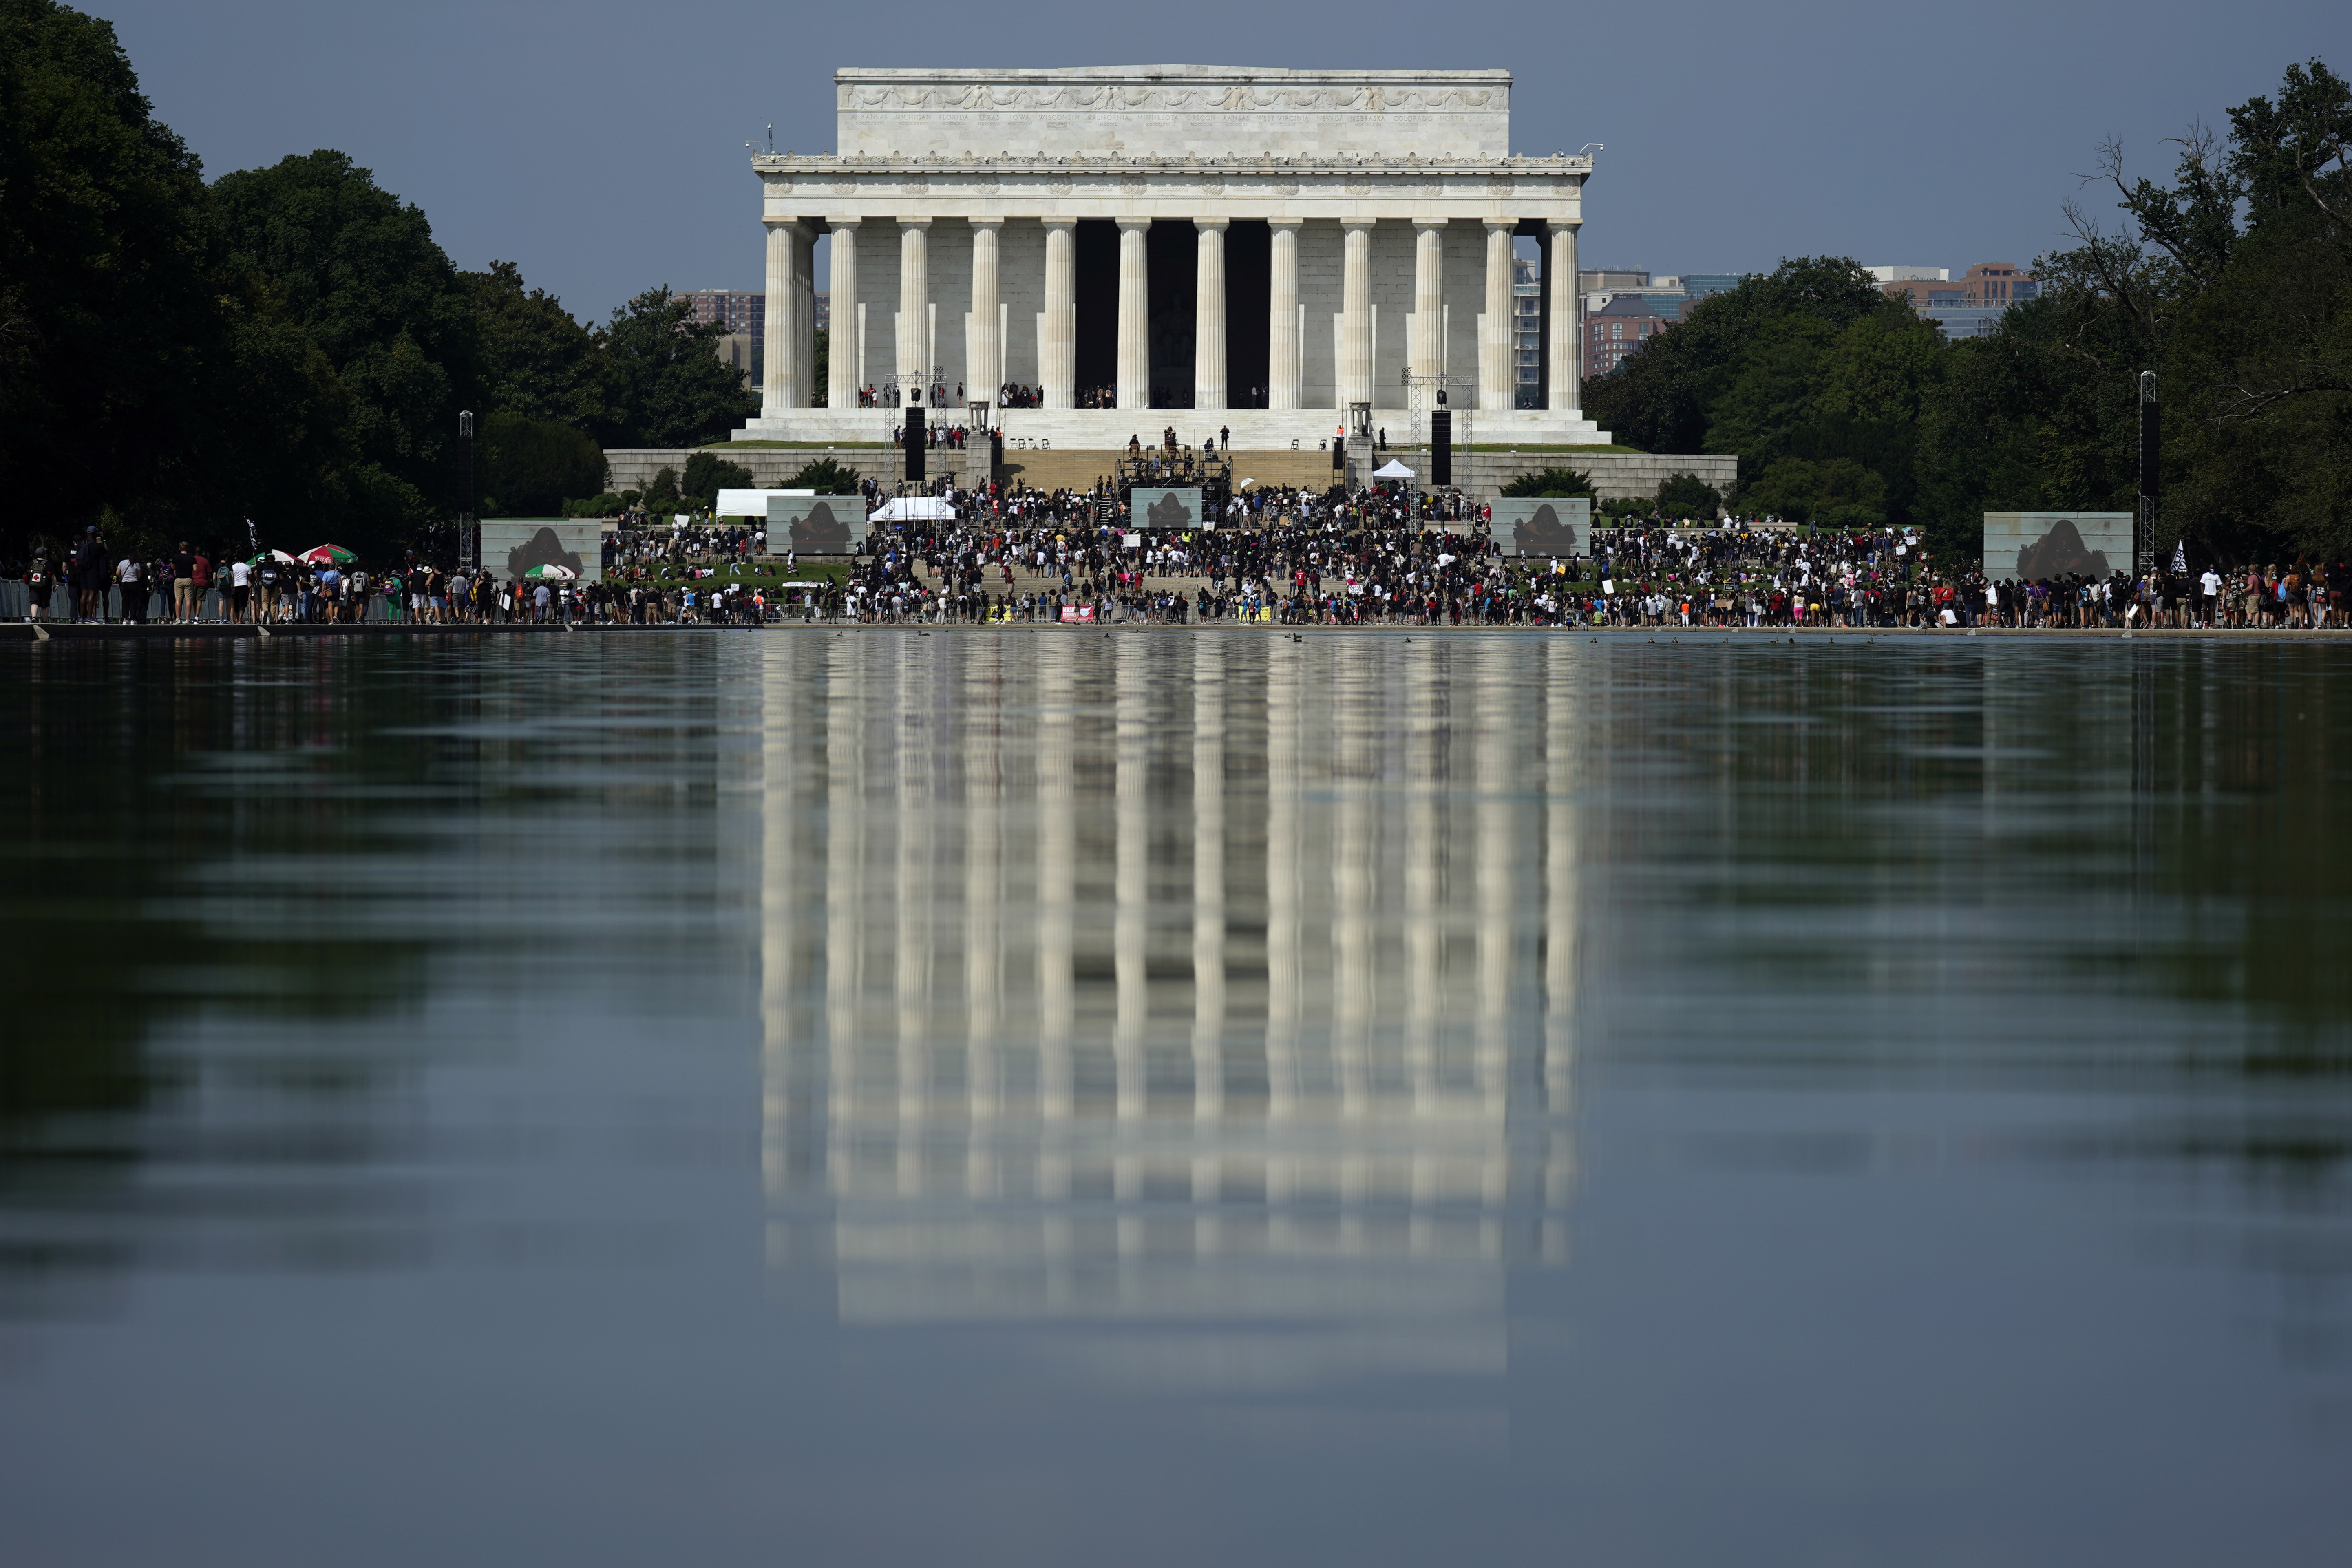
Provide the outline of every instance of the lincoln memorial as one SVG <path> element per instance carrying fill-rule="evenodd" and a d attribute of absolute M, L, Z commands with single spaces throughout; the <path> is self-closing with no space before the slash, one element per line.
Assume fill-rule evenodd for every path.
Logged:
<path fill-rule="evenodd" d="M 1360 410 L 1398 439 L 1439 392 L 1475 420 L 1479 445 L 1607 442 L 1580 411 L 1577 239 L 1591 156 L 1511 154 L 1508 71 L 1324 71 L 1169 66 L 1010 70 L 843 69 L 836 74 L 837 152 L 755 153 L 767 236 L 763 409 L 736 438 L 873 441 L 887 414 L 859 405 L 862 388 L 895 406 L 944 385 L 948 404 L 992 402 L 1003 384 L 1035 388 L 1043 405 L 992 415 L 1009 437 L 1105 449 L 1172 424 L 1188 444 L 1227 426 L 1237 447 L 1311 447 Z M 1513 408 L 1513 240 L 1522 236 L 1541 245 L 1544 369 L 1537 407 Z M 814 244 L 829 234 L 830 360 L 823 385 L 814 378 Z"/>

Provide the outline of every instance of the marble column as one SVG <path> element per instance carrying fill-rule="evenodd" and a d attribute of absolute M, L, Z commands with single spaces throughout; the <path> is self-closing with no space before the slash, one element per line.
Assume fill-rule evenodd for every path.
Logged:
<path fill-rule="evenodd" d="M 996 389 L 1003 382 L 1000 334 L 999 288 L 999 237 L 1003 218 L 992 216 L 975 216 L 970 220 L 972 235 L 971 313 L 967 334 L 965 376 L 967 399 L 995 402 Z"/>
<path fill-rule="evenodd" d="M 1549 306 L 1549 330 L 1548 364 L 1549 407 L 1555 412 L 1580 410 L 1580 291 L 1578 286 L 1578 224 L 1550 224 L 1550 249 L 1544 270 Z"/>
<path fill-rule="evenodd" d="M 1504 410 L 1513 407 L 1510 336 L 1511 331 L 1514 221 L 1507 219 L 1486 219 L 1486 268 L 1485 310 L 1479 324 L 1479 409 Z"/>
<path fill-rule="evenodd" d="M 1415 226 L 1415 275 L 1413 328 L 1409 352 L 1412 373 L 1416 378 L 1440 374 L 1444 362 L 1443 322 L 1443 247 L 1445 219 L 1417 220 Z"/>
<path fill-rule="evenodd" d="M 896 371 L 905 383 L 901 392 L 902 403 L 906 388 L 919 386 L 927 398 L 929 374 L 927 239 L 929 217 L 899 217 L 900 228 L 900 299 L 896 322 Z"/>
<path fill-rule="evenodd" d="M 1045 408 L 1067 409 L 1075 407 L 1075 291 L 1074 219 L 1045 219 L 1045 305 L 1039 339 L 1039 374 Z"/>
<path fill-rule="evenodd" d="M 765 297 L 763 312 L 764 367 L 762 395 L 762 418 L 777 419 L 800 402 L 802 370 L 796 356 L 797 340 L 793 312 L 793 265 L 799 224 L 792 218 L 766 218 Z"/>
<path fill-rule="evenodd" d="M 1117 360 L 1117 399 L 1120 410 L 1143 409 L 1150 407 L 1150 373 L 1149 323 L 1149 275 L 1147 233 L 1152 221 L 1148 218 L 1120 217 L 1118 221 L 1119 232 L 1119 260 Z"/>
<path fill-rule="evenodd" d="M 1223 218 L 1195 218 L 1197 236 L 1195 350 L 1193 404 L 1194 409 L 1222 411 L 1229 407 L 1227 361 L 1226 291 L 1224 239 L 1228 223 Z"/>
<path fill-rule="evenodd" d="M 857 378 L 857 242 L 860 220 L 855 217 L 828 218 L 831 241 L 829 273 L 830 301 L 835 313 L 829 334 L 828 405 L 835 410 L 856 408 L 860 389 Z"/>
<path fill-rule="evenodd" d="M 1372 226 L 1371 220 L 1349 220 L 1343 224 L 1343 359 L 1340 370 L 1340 404 L 1344 405 L 1372 402 L 1372 322 L 1370 296 L 1370 247 Z"/>
<path fill-rule="evenodd" d="M 1271 218 L 1271 276 L 1270 279 L 1268 409 L 1295 410 L 1300 406 L 1298 325 L 1297 321 L 1297 239 L 1303 219 Z"/>

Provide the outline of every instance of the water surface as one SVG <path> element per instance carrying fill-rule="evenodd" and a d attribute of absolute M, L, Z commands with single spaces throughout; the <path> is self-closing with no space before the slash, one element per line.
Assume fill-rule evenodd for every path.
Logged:
<path fill-rule="evenodd" d="M 10 1563 L 823 1563 L 2339 1562 L 2352 1526 L 2352 978 L 2346 648 L 2300 642 L 1693 637 L 917 630 L 7 647 L 0 885 L 0 1525 Z"/>

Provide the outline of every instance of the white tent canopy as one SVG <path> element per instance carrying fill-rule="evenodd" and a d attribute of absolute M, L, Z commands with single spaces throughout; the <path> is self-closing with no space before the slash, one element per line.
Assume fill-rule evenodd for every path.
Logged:
<path fill-rule="evenodd" d="M 714 514 L 718 518 L 742 517 L 764 521 L 768 515 L 767 498 L 773 496 L 807 496 L 815 493 L 809 489 L 732 489 L 723 488 L 719 490 Z"/>
<path fill-rule="evenodd" d="M 869 513 L 868 521 L 877 523 L 923 521 L 953 521 L 955 514 L 952 503 L 943 497 L 907 497 L 894 499 L 885 503 L 880 509 Z"/>
<path fill-rule="evenodd" d="M 1402 464 L 1401 460 L 1392 458 L 1389 463 L 1375 471 L 1372 477 L 1376 479 L 1408 479 L 1415 477 L 1414 471 Z"/>

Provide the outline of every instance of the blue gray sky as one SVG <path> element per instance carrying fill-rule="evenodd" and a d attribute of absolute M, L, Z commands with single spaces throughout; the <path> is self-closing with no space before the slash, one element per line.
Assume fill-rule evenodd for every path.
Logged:
<path fill-rule="evenodd" d="M 833 148 L 832 71 L 840 65 L 991 66 L 1180 63 L 1345 68 L 1507 68 L 1515 73 L 1514 151 L 1538 153 L 1604 142 L 1586 204 L 1583 263 L 1674 273 L 1761 270 L 1789 254 L 1850 254 L 1861 261 L 1960 268 L 1979 260 L 2026 260 L 2059 240 L 2060 209 L 2105 135 L 2120 135 L 2135 170 L 2161 176 L 2173 162 L 2163 139 L 2274 85 L 2287 63 L 2317 56 L 2352 72 L 2352 13 L 2337 0 L 2252 0 L 2221 12 L 2181 0 L 2077 0 L 1932 6 L 1850 4 L 1571 7 L 1515 0 L 1304 6 L 1207 1 L 1175 6 L 1003 2 L 981 7 L 907 1 L 817 7 L 719 0 L 610 1 L 83 0 L 116 25 L 152 99 L 215 174 L 323 146 L 342 149 L 424 211 L 460 267 L 509 258 L 583 318 L 597 319 L 646 286 L 759 288 L 761 259 L 757 191 L 743 146 L 772 122 L 779 149 Z"/>

